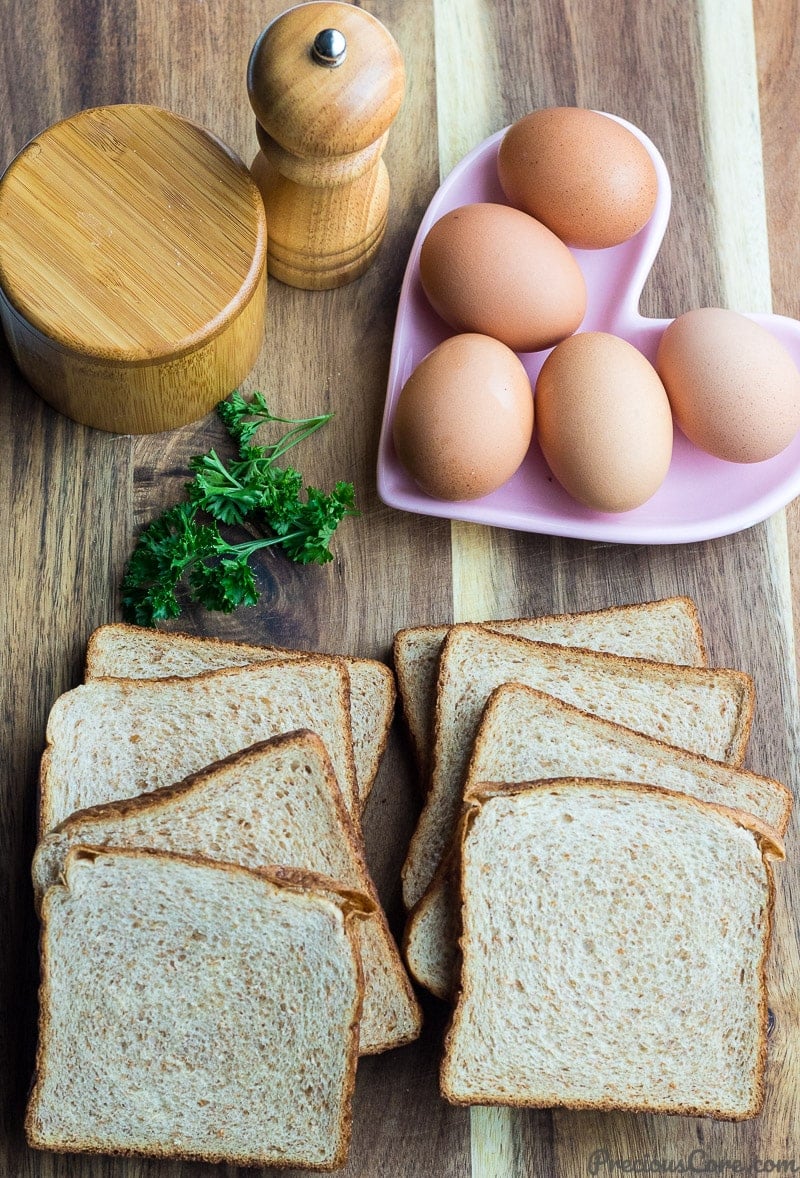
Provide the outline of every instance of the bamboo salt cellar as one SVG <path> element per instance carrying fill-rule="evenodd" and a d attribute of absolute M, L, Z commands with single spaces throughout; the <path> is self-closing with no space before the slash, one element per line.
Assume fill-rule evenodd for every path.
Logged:
<path fill-rule="evenodd" d="M 81 111 L 43 131 L 20 152 L 0 180 L 0 317 L 12 354 L 26 379 L 51 406 L 81 424 L 116 433 L 151 433 L 174 429 L 205 415 L 248 375 L 259 353 L 264 336 L 267 228 L 260 194 L 243 162 L 206 129 L 159 107 L 123 103 Z"/>
<path fill-rule="evenodd" d="M 291 8 L 266 27 L 254 45 L 248 67 L 248 91 L 257 122 L 259 152 L 251 168 L 267 210 L 268 238 L 267 266 L 270 274 L 289 285 L 313 291 L 337 287 L 359 277 L 371 264 L 385 232 L 389 200 L 389 177 L 382 155 L 390 127 L 401 105 L 404 89 L 404 69 L 399 47 L 383 25 L 368 13 L 349 4 L 324 0 Z"/>

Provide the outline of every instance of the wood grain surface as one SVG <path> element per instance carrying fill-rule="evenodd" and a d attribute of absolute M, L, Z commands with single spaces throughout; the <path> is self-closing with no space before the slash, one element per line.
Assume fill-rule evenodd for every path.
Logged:
<path fill-rule="evenodd" d="M 414 623 L 583 609 L 685 592 L 697 600 L 712 663 L 740 667 L 754 675 L 758 704 L 747 765 L 795 786 L 799 745 L 794 616 L 800 537 L 798 505 L 739 535 L 681 547 L 623 547 L 477 528 L 391 512 L 376 497 L 374 466 L 397 296 L 413 234 L 440 178 L 481 138 L 538 105 L 578 103 L 619 114 L 642 127 L 664 154 L 675 189 L 670 226 L 644 295 L 643 313 L 668 316 L 704 303 L 768 310 L 800 317 L 800 156 L 795 129 L 800 73 L 796 0 L 711 0 L 635 5 L 616 0 L 391 0 L 363 5 L 389 27 L 404 54 L 408 89 L 384 153 L 393 188 L 386 236 L 375 263 L 359 281 L 335 291 L 304 292 L 271 281 L 265 347 L 245 388 L 261 388 L 274 408 L 293 416 L 333 409 L 337 416 L 296 458 L 309 480 L 326 487 L 339 477 L 355 481 L 362 517 L 345 522 L 335 543 L 337 560 L 325 568 L 301 568 L 267 555 L 259 565 L 260 605 L 226 618 L 190 611 L 181 628 L 238 639 L 386 657 L 394 631 Z M 36 933 L 28 871 L 34 836 L 35 777 L 48 709 L 57 695 L 80 680 L 83 648 L 93 626 L 119 616 L 117 585 L 138 526 L 179 497 L 188 456 L 224 440 L 213 417 L 173 433 L 137 439 L 94 433 L 59 416 L 30 391 L 3 350 L 0 360 L 0 495 L 6 523 L 2 533 L 2 703 L 0 1053 L 0 1178 L 204 1178 L 237 1170 L 133 1160 L 58 1158 L 25 1149 L 22 1116 L 35 1045 Z M 572 1178 L 589 1173 L 594 1150 L 617 1160 L 710 1161 L 719 1165 L 791 1158 L 800 1169 L 798 871 L 796 818 L 787 835 L 788 858 L 778 871 L 775 940 L 769 975 L 772 1028 L 765 1112 L 753 1122 L 734 1125 L 689 1118 L 453 1109 L 438 1097 L 437 1068 L 446 1010 L 425 999 L 426 1029 L 419 1044 L 359 1064 L 348 1177 Z M 4 38 L 2 165 L 48 124 L 90 105 L 128 101 L 156 103 L 205 125 L 250 163 L 258 150 L 244 76 L 250 49 L 262 27 L 286 5 L 277 0 L 141 0 L 127 5 L 91 0 L 6 0 L 0 20 Z M 409 749 L 396 731 L 364 818 L 369 859 L 396 930 L 400 930 L 399 871 L 419 806 Z"/>

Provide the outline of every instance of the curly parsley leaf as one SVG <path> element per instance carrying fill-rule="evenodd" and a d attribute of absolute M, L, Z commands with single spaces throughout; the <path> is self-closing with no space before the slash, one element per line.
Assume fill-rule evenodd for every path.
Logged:
<path fill-rule="evenodd" d="M 233 547 L 227 550 L 228 554 L 215 563 L 198 562 L 192 570 L 189 581 L 193 598 L 208 609 L 230 613 L 241 605 L 255 605 L 259 596 L 254 574 L 248 563 L 250 553 L 238 551 Z"/>
<path fill-rule="evenodd" d="M 179 616 L 181 609 L 176 590 L 187 573 L 198 561 L 214 558 L 223 542 L 216 527 L 198 524 L 192 504 L 180 504 L 166 511 L 142 531 L 127 567 L 122 585 L 122 604 L 126 619 L 149 627 L 159 620 Z"/>
<path fill-rule="evenodd" d="M 193 477 L 186 485 L 187 501 L 168 509 L 141 532 L 127 567 L 122 586 L 122 602 L 125 619 L 146 626 L 181 614 L 180 588 L 185 585 L 185 596 L 211 610 L 229 611 L 258 602 L 259 594 L 250 559 L 260 549 L 278 545 L 290 560 L 303 564 L 331 561 L 330 545 L 337 527 L 345 517 L 358 515 L 352 483 L 338 482 L 330 495 L 308 486 L 303 497 L 303 478 L 296 469 L 274 467 L 276 458 L 320 428 L 332 415 L 299 420 L 276 417 L 269 410 L 262 394 L 256 392 L 250 401 L 237 392 L 217 407 L 220 418 L 238 447 L 239 457 L 227 462 L 213 450 L 190 459 L 189 467 Z M 236 544 L 228 542 L 219 531 L 219 524 L 240 526 L 246 523 L 265 531 L 264 537 Z M 276 422 L 293 426 L 276 442 L 266 447 L 251 445 L 251 438 L 263 424 Z"/>
<path fill-rule="evenodd" d="M 284 537 L 282 548 L 292 560 L 303 564 L 314 563 L 324 563 L 332 559 L 329 545 L 339 524 L 345 516 L 356 514 L 352 483 L 338 482 L 330 496 L 312 487 L 307 488 L 305 503 L 301 504 L 296 521 L 297 531 Z"/>

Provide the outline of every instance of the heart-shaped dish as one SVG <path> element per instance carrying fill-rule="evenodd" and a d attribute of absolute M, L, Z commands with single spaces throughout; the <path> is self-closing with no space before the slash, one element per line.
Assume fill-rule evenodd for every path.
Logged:
<path fill-rule="evenodd" d="M 457 165 L 434 196 L 421 223 L 407 265 L 397 315 L 378 458 L 378 493 L 385 504 L 411 512 L 551 535 L 625 543 L 664 544 L 692 542 L 732 533 L 762 521 L 800 494 L 800 435 L 777 457 L 757 464 L 736 464 L 720 460 L 696 448 L 676 427 L 672 462 L 665 482 L 651 499 L 636 510 L 614 515 L 590 510 L 572 499 L 550 473 L 535 438 L 521 467 L 505 485 L 481 499 L 457 502 L 435 499 L 423 493 L 400 464 L 391 439 L 394 408 L 405 381 L 425 355 L 454 332 L 429 305 L 418 276 L 421 244 L 433 223 L 451 209 L 473 202 L 507 203 L 497 178 L 496 157 L 505 129 L 486 139 Z M 610 332 L 627 340 L 653 361 L 662 334 L 671 319 L 645 319 L 638 310 L 641 293 L 663 238 L 670 212 L 671 186 L 664 160 L 651 142 L 636 126 L 610 115 L 636 135 L 651 156 L 658 175 L 658 195 L 652 218 L 636 236 L 621 245 L 601 250 L 572 250 L 585 276 L 588 294 L 587 312 L 580 330 Z M 769 330 L 788 350 L 800 368 L 800 321 L 776 315 L 751 315 L 754 320 Z M 533 386 L 548 351 L 520 355 Z"/>

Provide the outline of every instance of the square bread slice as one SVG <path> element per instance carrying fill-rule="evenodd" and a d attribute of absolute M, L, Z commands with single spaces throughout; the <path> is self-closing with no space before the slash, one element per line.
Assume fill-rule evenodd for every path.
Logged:
<path fill-rule="evenodd" d="M 703 636 L 695 604 L 687 597 L 672 598 L 571 614 L 481 622 L 483 626 L 496 632 L 533 640 L 680 665 L 707 666 L 707 659 Z M 398 632 L 394 639 L 393 656 L 402 706 L 420 771 L 425 775 L 429 772 L 438 663 L 442 645 L 452 626 L 440 625 L 408 628 Z"/>
<path fill-rule="evenodd" d="M 576 780 L 549 783 L 495 796 L 490 789 L 478 799 L 464 823 L 461 868 L 463 919 L 461 989 L 446 1042 L 441 1074 L 441 1093 L 453 1103 L 631 1110 L 737 1119 L 756 1116 L 763 1102 L 767 1018 L 766 969 L 774 888 L 762 841 L 742 817 L 695 799 L 642 785 Z"/>
<path fill-rule="evenodd" d="M 375 902 L 375 912 L 359 925 L 357 932 L 364 971 L 365 989 L 360 1041 L 361 1054 L 371 1054 L 409 1043 L 421 1033 L 421 1013 L 371 879 L 358 838 L 345 807 L 327 754 L 319 737 L 307 731 L 282 735 L 242 751 L 197 773 L 178 784 L 125 801 L 108 803 L 74 814 L 41 841 L 34 857 L 32 874 L 37 901 L 60 877 L 71 846 L 146 848 L 198 856 L 253 868 L 277 865 L 317 872 L 369 896 Z"/>
<path fill-rule="evenodd" d="M 751 677 L 740 671 L 677 666 L 536 642 L 491 632 L 479 626 L 461 625 L 452 629 L 442 648 L 439 665 L 432 772 L 429 792 L 403 868 L 403 897 L 409 910 L 421 899 L 452 836 L 461 805 L 465 775 L 483 708 L 492 691 L 505 682 L 520 682 L 584 709 L 661 740 L 668 730 L 670 743 L 737 766 L 743 759 L 752 720 L 754 693 Z"/>
<path fill-rule="evenodd" d="M 244 1165 L 334 1168 L 344 1163 L 349 1140 L 363 982 L 351 925 L 357 904 L 370 905 L 352 893 L 336 894 L 311 875 L 259 872 L 154 852 L 72 849 L 67 859 L 63 883 L 46 892 L 42 915 L 39 1041 L 34 1082 L 24 1127 L 32 1147 L 56 1151 L 142 1155 Z"/>
<path fill-rule="evenodd" d="M 86 681 L 103 677 L 142 679 L 194 676 L 205 671 L 282 659 L 315 657 L 313 653 L 254 645 L 142 628 L 121 623 L 112 623 L 100 627 L 91 635 L 88 643 L 85 672 Z M 359 802 L 363 808 L 369 796 L 385 749 L 394 712 L 396 693 L 394 676 L 387 666 L 376 660 L 341 656 L 349 674 L 351 723 Z"/>
<path fill-rule="evenodd" d="M 79 809 L 132 797 L 176 782 L 231 753 L 281 733 L 304 728 L 316 732 L 325 745 L 353 822 L 359 821 L 349 717 L 349 683 L 346 670 L 337 659 L 297 659 L 203 673 L 192 678 L 149 680 L 98 679 L 64 694 L 53 705 L 47 724 L 47 744 L 40 769 L 40 835 L 48 831 Z"/>
<path fill-rule="evenodd" d="M 509 784 L 575 776 L 652 784 L 750 814 L 779 842 L 787 829 L 792 805 L 792 793 L 782 783 L 676 748 L 587 713 L 536 690 L 514 683 L 498 687 L 490 696 L 481 721 L 465 780 L 465 801 L 469 803 L 472 790 L 487 781 Z M 410 916 L 405 930 L 404 951 L 409 968 L 418 982 L 443 999 L 452 993 L 460 923 L 457 860 L 452 844 L 425 894 Z"/>
<path fill-rule="evenodd" d="M 748 812 L 783 837 L 789 824 L 793 801 L 791 791 L 781 782 L 675 746 L 669 723 L 661 741 L 589 713 L 535 689 L 518 684 L 504 684 L 490 695 L 482 716 L 465 779 L 466 795 L 478 784 L 489 780 L 513 783 L 555 777 L 603 777 L 613 780 L 641 781 L 694 796 L 702 800 Z"/>

